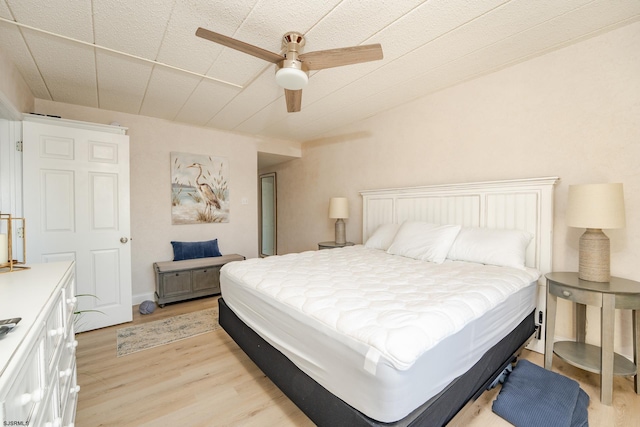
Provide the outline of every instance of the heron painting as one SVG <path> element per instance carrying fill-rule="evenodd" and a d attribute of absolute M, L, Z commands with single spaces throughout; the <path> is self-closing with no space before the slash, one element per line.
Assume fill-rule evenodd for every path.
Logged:
<path fill-rule="evenodd" d="M 206 155 L 171 152 L 171 189 L 172 211 L 172 224 L 220 223 L 229 221 L 229 207 L 228 162 L 226 158 Z"/>

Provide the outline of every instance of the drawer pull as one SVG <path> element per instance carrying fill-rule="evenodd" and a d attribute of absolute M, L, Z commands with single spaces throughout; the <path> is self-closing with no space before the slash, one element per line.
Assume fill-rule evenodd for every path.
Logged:
<path fill-rule="evenodd" d="M 79 341 L 75 340 L 72 342 L 68 342 L 66 345 L 67 348 L 73 350 L 78 346 L 78 342 Z"/>
<path fill-rule="evenodd" d="M 21 396 L 20 400 L 20 404 L 23 406 L 28 404 L 32 402 L 35 403 L 40 402 L 43 396 L 43 390 L 41 389 L 37 389 L 31 393 L 26 393 Z"/>
<path fill-rule="evenodd" d="M 565 297 L 569 297 L 573 294 L 571 292 L 567 290 L 563 290 L 562 293 Z"/>
<path fill-rule="evenodd" d="M 72 305 L 76 303 L 77 301 L 77 297 L 71 297 L 73 298 L 69 298 L 66 300 L 68 305 Z"/>
<path fill-rule="evenodd" d="M 65 370 L 59 372 L 59 377 L 61 378 L 68 377 L 72 374 L 72 370 L 69 368 Z"/>
<path fill-rule="evenodd" d="M 49 330 L 49 335 L 50 337 L 54 337 L 59 335 L 63 335 L 64 333 L 64 328 L 60 327 L 56 329 Z"/>
<path fill-rule="evenodd" d="M 70 391 L 68 392 L 72 395 L 78 393 L 80 390 L 80 386 L 78 385 L 74 387 L 71 387 Z"/>

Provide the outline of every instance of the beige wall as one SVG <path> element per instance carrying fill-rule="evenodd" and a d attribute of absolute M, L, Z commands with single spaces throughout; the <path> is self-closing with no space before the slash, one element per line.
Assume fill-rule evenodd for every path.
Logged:
<path fill-rule="evenodd" d="M 640 247 L 640 51 L 640 23 L 636 23 L 448 89 L 342 129 L 335 136 L 304 144 L 302 159 L 291 161 L 274 168 L 278 175 L 278 246 L 280 254 L 317 248 L 317 241 L 333 240 L 333 221 L 328 218 L 328 201 L 331 196 L 347 196 L 350 202 L 351 216 L 347 222 L 347 236 L 350 241 L 361 242 L 361 201 L 358 191 L 364 189 L 545 176 L 560 176 L 555 195 L 554 270 L 577 270 L 577 244 L 583 230 L 566 227 L 564 218 L 568 184 L 623 181 L 626 201 L 627 227 L 620 230 L 607 230 L 612 246 L 612 274 L 640 281 L 640 270 L 637 266 Z M 618 312 L 617 344 L 629 349 L 631 337 L 629 312 Z M 569 305 L 560 305 L 566 314 L 560 322 L 560 335 L 573 336 Z M 597 340 L 599 318 L 590 309 L 589 338 Z"/>
<path fill-rule="evenodd" d="M 130 139 L 130 162 L 132 271 L 134 303 L 151 298 L 155 287 L 152 265 L 155 261 L 172 260 L 171 240 L 196 241 L 218 238 L 220 250 L 223 254 L 238 253 L 250 258 L 257 256 L 258 244 L 257 191 L 257 146 L 263 139 L 240 134 L 174 123 L 169 121 L 36 99 L 36 112 L 44 114 L 59 115 L 67 119 L 107 124 L 115 122 L 127 128 Z M 171 225 L 170 164 L 170 155 L 172 151 L 213 155 L 225 157 L 229 160 L 230 182 L 230 222 L 221 224 Z M 248 204 L 241 204 L 243 198 L 247 198 Z"/>

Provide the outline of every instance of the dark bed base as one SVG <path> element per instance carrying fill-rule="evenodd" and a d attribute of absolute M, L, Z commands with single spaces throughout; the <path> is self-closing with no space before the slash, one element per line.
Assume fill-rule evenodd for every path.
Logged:
<path fill-rule="evenodd" d="M 456 379 L 444 390 L 403 419 L 392 423 L 381 423 L 366 416 L 332 394 L 299 369 L 285 356 L 273 347 L 239 319 L 220 297 L 219 302 L 219 323 L 234 340 L 264 373 L 318 426 L 441 426 L 447 424 L 466 403 L 479 397 L 508 364 L 515 360 L 515 355 L 535 332 L 534 311 L 506 337 L 492 348 L 466 373 Z"/>

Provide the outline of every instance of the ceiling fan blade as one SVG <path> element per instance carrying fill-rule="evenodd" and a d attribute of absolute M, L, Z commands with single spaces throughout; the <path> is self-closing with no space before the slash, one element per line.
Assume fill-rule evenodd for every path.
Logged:
<path fill-rule="evenodd" d="M 196 36 L 203 38 L 222 45 L 248 54 L 273 63 L 277 63 L 283 60 L 283 56 L 250 44 L 243 42 L 221 34 L 213 32 L 204 28 L 199 27 L 196 32 Z"/>
<path fill-rule="evenodd" d="M 285 96 L 287 108 L 287 112 L 299 112 L 301 109 L 301 104 L 302 90 L 291 90 L 285 89 Z"/>
<path fill-rule="evenodd" d="M 383 59 L 383 52 L 380 44 L 373 44 L 371 45 L 356 46 L 304 53 L 299 55 L 299 59 L 303 61 L 307 66 L 309 70 L 318 70 L 347 65 Z"/>

